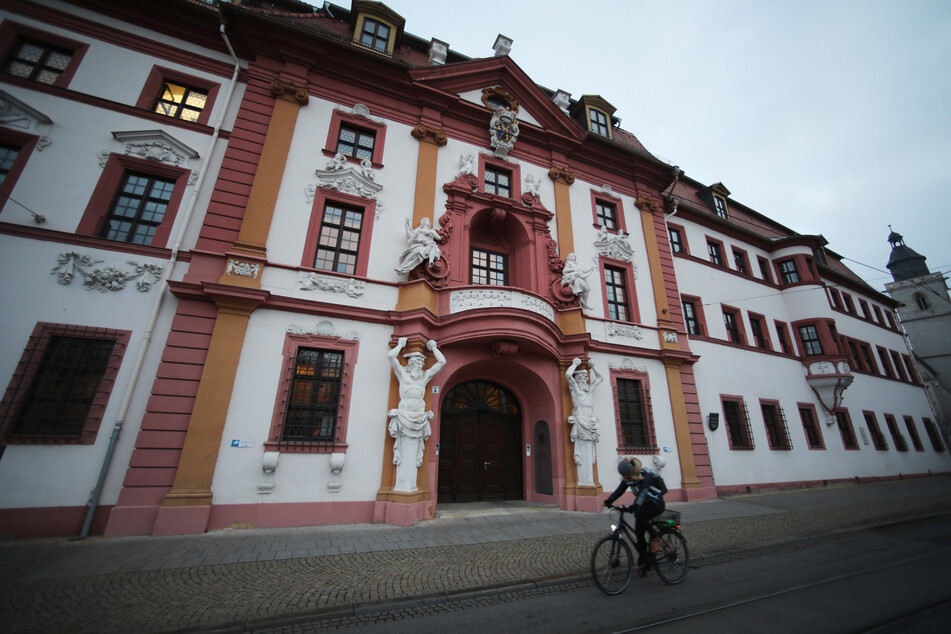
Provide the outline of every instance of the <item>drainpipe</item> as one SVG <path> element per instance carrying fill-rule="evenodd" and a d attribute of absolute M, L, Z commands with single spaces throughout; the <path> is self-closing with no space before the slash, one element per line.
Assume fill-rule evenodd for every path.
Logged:
<path fill-rule="evenodd" d="M 165 290 L 177 260 L 182 243 L 195 208 L 205 175 L 235 88 L 240 70 L 239 61 L 226 34 L 225 25 L 221 23 L 220 32 L 225 44 L 234 62 L 234 71 L 221 110 L 192 191 L 192 195 L 185 210 L 179 231 L 161 281 L 158 285 L 159 292 L 154 304 L 124 396 L 107 448 L 96 485 L 91 494 L 83 527 L 78 538 L 83 539 L 88 536 L 102 490 L 105 478 L 109 469 L 116 445 L 122 428 L 151 342 L 153 331 L 166 295 Z"/>

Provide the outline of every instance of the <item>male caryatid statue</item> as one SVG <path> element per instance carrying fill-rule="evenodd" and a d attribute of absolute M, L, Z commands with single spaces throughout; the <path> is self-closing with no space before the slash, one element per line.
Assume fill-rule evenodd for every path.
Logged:
<path fill-rule="evenodd" d="M 388 415 L 390 419 L 388 432 L 394 439 L 394 463 L 397 467 L 395 491 L 415 491 L 417 470 L 422 465 L 425 443 L 431 435 L 430 421 L 434 416 L 433 411 L 426 411 L 425 402 L 425 390 L 428 383 L 445 365 L 446 359 L 438 349 L 435 340 L 428 341 L 425 347 L 433 353 L 436 361 L 428 370 L 423 370 L 425 355 L 419 352 L 414 352 L 404 355 L 407 360 L 405 368 L 397 359 L 407 342 L 406 337 L 400 337 L 396 346 L 388 354 L 389 361 L 399 381 L 399 391 L 400 399 L 398 408 L 389 410 Z"/>
<path fill-rule="evenodd" d="M 574 443 L 574 458 L 577 468 L 579 485 L 594 486 L 593 466 L 596 461 L 596 446 L 599 439 L 598 427 L 599 422 L 593 411 L 593 390 L 604 380 L 594 367 L 593 361 L 588 361 L 588 366 L 594 378 L 589 382 L 588 371 L 579 368 L 581 359 L 575 358 L 566 373 L 566 377 L 573 405 L 572 413 L 568 418 L 568 422 L 571 426 L 570 440 Z"/>

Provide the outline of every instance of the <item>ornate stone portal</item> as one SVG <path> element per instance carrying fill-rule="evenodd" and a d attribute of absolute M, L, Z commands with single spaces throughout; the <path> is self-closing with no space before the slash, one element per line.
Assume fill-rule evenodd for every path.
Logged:
<path fill-rule="evenodd" d="M 589 382 L 588 370 L 578 369 L 582 361 L 576 357 L 567 371 L 566 375 L 573 406 L 572 414 L 568 418 L 568 422 L 571 426 L 570 440 L 574 443 L 574 460 L 577 466 L 578 484 L 584 486 L 594 486 L 593 466 L 596 462 L 596 446 L 599 439 L 599 421 L 593 412 L 593 391 L 603 381 L 603 377 L 597 372 L 592 361 L 588 361 L 588 367 L 594 378 Z"/>
<path fill-rule="evenodd" d="M 401 337 L 387 356 L 400 385 L 399 390 L 400 399 L 398 407 L 388 411 L 389 418 L 388 433 L 394 438 L 393 461 L 396 466 L 396 476 L 395 491 L 416 492 L 417 470 L 422 464 L 426 442 L 432 434 L 430 422 L 434 417 L 434 412 L 425 410 L 425 390 L 427 385 L 446 363 L 446 359 L 438 349 L 435 340 L 428 341 L 425 347 L 433 353 L 436 361 L 428 370 L 423 370 L 425 355 L 416 351 L 403 356 L 408 359 L 404 368 L 397 359 L 407 342 L 407 337 Z"/>

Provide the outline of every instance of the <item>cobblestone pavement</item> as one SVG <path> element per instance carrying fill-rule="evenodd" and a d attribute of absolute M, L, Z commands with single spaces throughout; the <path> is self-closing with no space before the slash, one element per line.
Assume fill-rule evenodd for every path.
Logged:
<path fill-rule="evenodd" d="M 520 503 L 466 506 L 414 526 L 360 525 L 220 531 L 195 536 L 114 538 L 0 540 L 0 632 L 156 632 L 218 630 L 237 631 L 302 616 L 342 616 L 389 604 L 450 597 L 472 592 L 517 587 L 530 591 L 553 581 L 586 577 L 591 547 L 608 529 L 608 515 L 568 512 L 544 506 Z M 682 513 L 683 530 L 695 561 L 732 555 L 744 549 L 779 544 L 845 529 L 951 512 L 951 475 L 930 478 L 747 495 L 667 506 Z"/>

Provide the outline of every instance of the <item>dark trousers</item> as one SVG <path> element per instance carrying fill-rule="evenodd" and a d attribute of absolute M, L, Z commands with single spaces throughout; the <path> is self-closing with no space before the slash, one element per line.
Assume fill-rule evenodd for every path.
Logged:
<path fill-rule="evenodd" d="M 649 532 L 653 538 L 653 532 L 651 525 L 651 520 L 662 512 L 665 508 L 652 505 L 646 506 L 641 509 L 634 512 L 635 522 L 634 531 L 636 539 L 635 548 L 638 554 L 638 566 L 643 568 L 646 564 L 647 544 L 647 535 Z"/>

